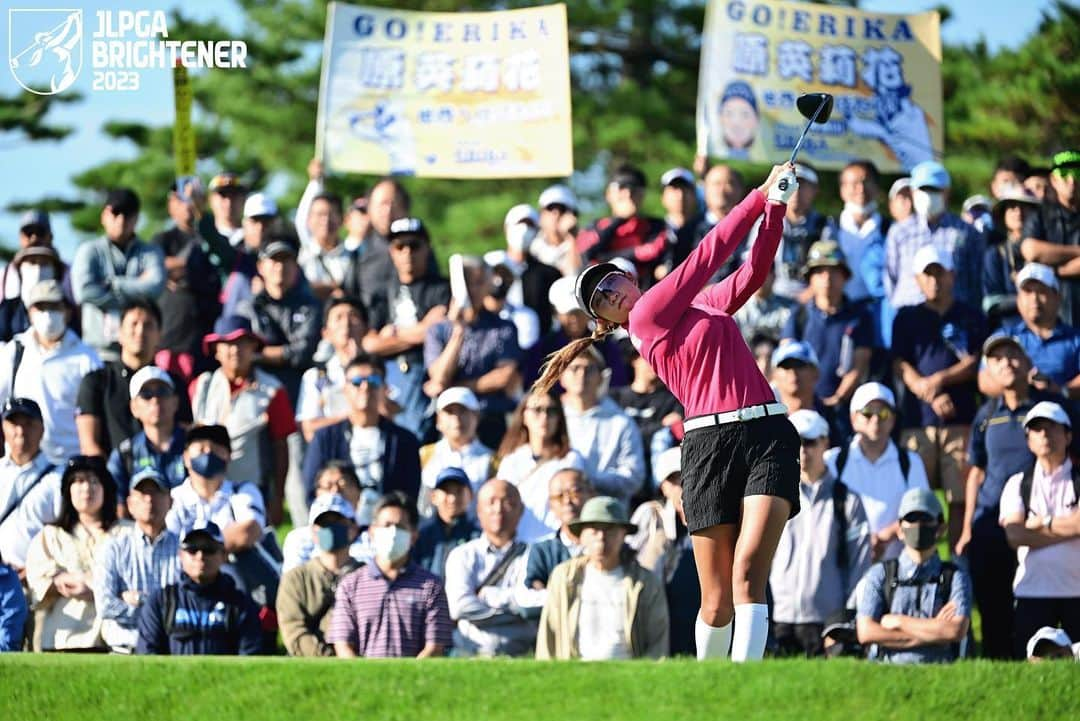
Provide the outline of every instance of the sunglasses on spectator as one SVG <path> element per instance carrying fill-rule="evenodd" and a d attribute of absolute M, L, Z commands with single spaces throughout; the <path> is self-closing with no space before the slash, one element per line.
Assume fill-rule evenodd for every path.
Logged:
<path fill-rule="evenodd" d="M 210 555 L 220 551 L 220 546 L 214 543 L 199 542 L 197 543 L 183 544 L 181 547 L 184 552 L 193 555 L 200 553 L 204 555 Z"/>
<path fill-rule="evenodd" d="M 357 375 L 349 378 L 349 383 L 355 387 L 359 387 L 365 383 L 366 383 L 373 388 L 380 388 L 383 384 L 383 380 L 381 376 L 373 374 L 371 375 Z"/>
<path fill-rule="evenodd" d="M 137 395 L 141 400 L 150 400 L 156 398 L 165 398 L 173 395 L 173 390 L 167 386 L 163 385 L 156 388 L 141 388 Z"/>
<path fill-rule="evenodd" d="M 569 212 L 569 207 L 562 204 L 555 203 L 549 205 L 544 208 L 544 210 L 561 214 Z"/>
<path fill-rule="evenodd" d="M 883 421 L 890 419 L 893 415 L 893 411 L 887 407 L 876 411 L 868 408 L 864 408 L 857 412 L 865 418 L 870 419 L 876 417 L 880 420 Z"/>
<path fill-rule="evenodd" d="M 540 406 L 530 405 L 526 407 L 526 411 L 536 414 L 558 415 L 558 410 L 555 405 L 545 406 Z"/>

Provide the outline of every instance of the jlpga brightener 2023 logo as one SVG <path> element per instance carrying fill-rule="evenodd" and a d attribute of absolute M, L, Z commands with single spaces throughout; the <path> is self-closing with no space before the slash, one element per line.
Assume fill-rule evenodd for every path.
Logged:
<path fill-rule="evenodd" d="M 170 40 L 164 11 L 101 10 L 95 13 L 96 27 L 90 39 L 94 90 L 121 91 L 139 89 L 142 70 L 171 69 L 179 63 L 189 68 L 246 68 L 247 47 L 245 41 L 182 41 Z M 69 88 L 79 76 L 83 65 L 84 43 L 83 11 L 79 9 L 13 9 L 9 9 L 9 67 L 17 83 L 27 91 L 41 95 L 57 94 Z"/>

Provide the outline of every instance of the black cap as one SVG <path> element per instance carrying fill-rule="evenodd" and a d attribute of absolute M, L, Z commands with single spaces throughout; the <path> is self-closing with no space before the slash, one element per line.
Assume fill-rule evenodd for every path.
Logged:
<path fill-rule="evenodd" d="M 207 440 L 225 447 L 231 452 L 231 439 L 228 431 L 223 425 L 196 425 L 188 430 L 184 446 L 186 448 L 195 441 Z"/>
<path fill-rule="evenodd" d="M 118 188 L 110 190 L 107 194 L 104 205 L 112 209 L 114 214 L 126 216 L 135 215 L 139 213 L 141 205 L 138 195 L 132 190 L 128 188 Z"/>
<path fill-rule="evenodd" d="M 617 265 L 609 262 L 604 262 L 586 268 L 578 275 L 575 285 L 575 294 L 580 308 L 593 318 L 598 318 L 595 312 L 591 307 L 591 300 L 596 288 L 604 277 L 612 273 L 624 273 Z"/>
<path fill-rule="evenodd" d="M 299 254 L 299 242 L 297 236 L 289 228 L 282 226 L 273 227 L 259 250 L 259 259 L 271 258 L 282 253 L 287 253 L 295 257 Z"/>
<path fill-rule="evenodd" d="M 4 421 L 14 415 L 21 414 L 40 421 L 44 419 L 43 418 L 39 405 L 32 399 L 21 397 L 14 397 L 7 400 L 2 409 L 2 417 Z"/>
<path fill-rule="evenodd" d="M 421 220 L 417 218 L 399 218 L 391 223 L 387 239 L 391 242 L 400 237 L 411 236 L 423 238 L 426 241 L 430 241 L 429 233 Z"/>

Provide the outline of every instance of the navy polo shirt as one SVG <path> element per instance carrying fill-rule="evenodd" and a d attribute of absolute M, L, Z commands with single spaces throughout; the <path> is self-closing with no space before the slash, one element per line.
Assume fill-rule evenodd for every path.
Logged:
<path fill-rule="evenodd" d="M 1073 426 L 1077 427 L 1076 413 L 1072 405 L 1062 403 L 1061 397 L 1039 391 L 1032 387 L 1030 397 L 1013 410 L 1009 409 L 1002 398 L 990 398 L 979 408 L 973 424 L 968 447 L 968 463 L 985 471 L 986 475 L 977 495 L 973 522 L 985 514 L 997 519 L 1001 494 L 1008 478 L 1031 467 L 1035 460 L 1027 445 L 1023 422 L 1028 411 L 1039 401 L 1050 401 L 1061 404 L 1073 420 Z M 1080 434 L 1074 434 L 1073 449 L 1075 453 L 1080 438 Z"/>
<path fill-rule="evenodd" d="M 842 377 L 853 368 L 853 351 L 858 348 L 872 349 L 874 338 L 874 323 L 865 305 L 853 303 L 845 298 L 836 314 L 829 315 L 818 308 L 813 299 L 790 315 L 781 338 L 802 340 L 810 344 L 819 358 L 820 377 L 814 391 L 822 398 L 830 397 L 835 393 Z"/>
<path fill-rule="evenodd" d="M 1049 338 L 1044 339 L 1029 328 L 1022 319 L 1010 324 L 1006 323 L 1002 327 L 1000 333 L 1016 337 L 1038 371 L 1050 378 L 1056 384 L 1063 387 L 1080 373 L 1080 333 L 1073 327 L 1060 321 Z"/>
<path fill-rule="evenodd" d="M 980 355 L 985 335 L 985 322 L 981 313 L 956 300 L 945 314 L 941 315 L 924 303 L 900 308 L 894 321 L 892 339 L 894 356 L 911 364 L 924 377 L 951 367 L 960 361 L 962 356 Z M 970 424 L 976 412 L 975 396 L 977 389 L 976 380 L 946 387 L 942 390 L 951 398 L 956 410 L 956 415 L 946 421 L 939 418 L 930 405 L 922 401 L 910 392 L 903 393 L 901 409 L 904 428 L 918 428 L 941 425 Z"/>

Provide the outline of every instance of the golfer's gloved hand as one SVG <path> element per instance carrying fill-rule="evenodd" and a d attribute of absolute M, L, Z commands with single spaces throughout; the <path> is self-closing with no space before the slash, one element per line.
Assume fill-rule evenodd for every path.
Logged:
<path fill-rule="evenodd" d="M 768 200 L 786 204 L 794 194 L 798 188 L 798 182 L 794 173 L 789 171 L 780 175 L 778 179 L 770 186 L 767 198 Z"/>

